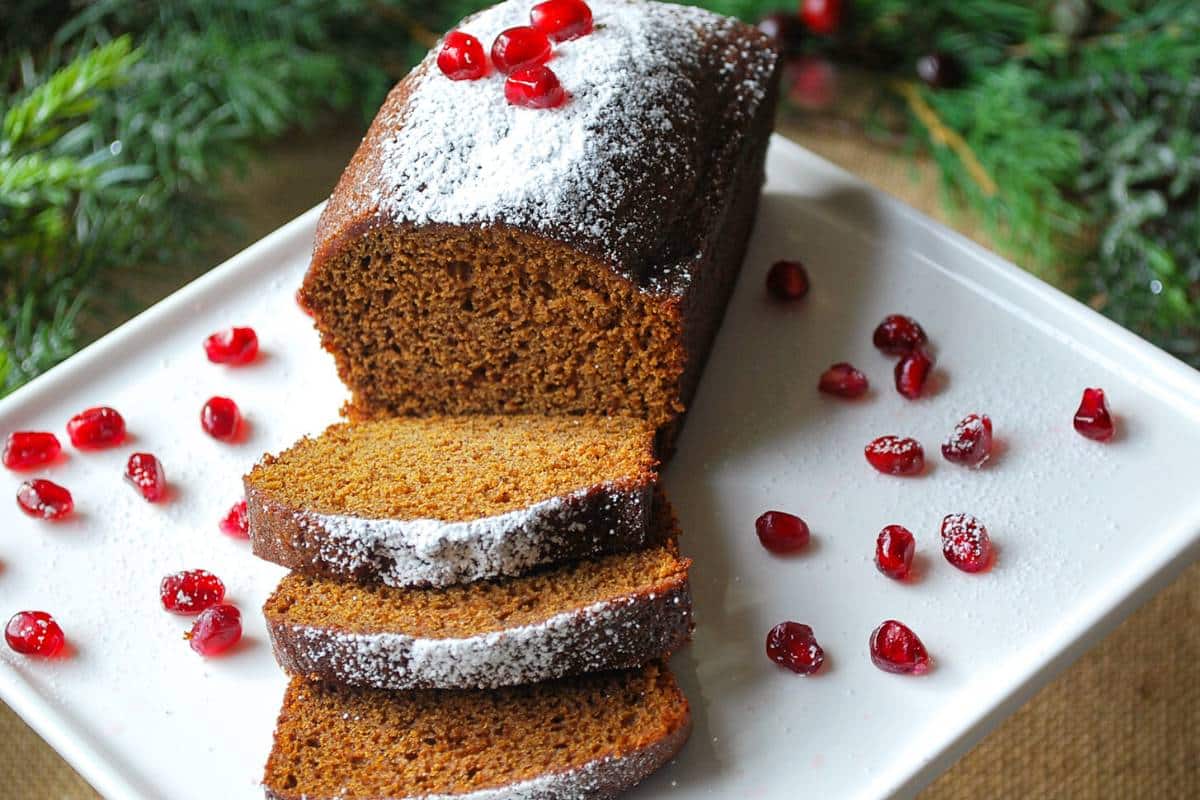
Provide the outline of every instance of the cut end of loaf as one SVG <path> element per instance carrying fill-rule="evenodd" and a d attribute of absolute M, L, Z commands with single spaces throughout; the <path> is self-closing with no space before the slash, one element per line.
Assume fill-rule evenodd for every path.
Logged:
<path fill-rule="evenodd" d="M 691 725 L 687 701 L 666 666 L 653 664 L 639 670 L 605 673 L 533 685 L 486 691 L 417 691 L 400 693 L 342 687 L 327 683 L 293 679 L 285 696 L 263 782 L 268 796 L 285 800 L 399 798 L 461 794 L 533 784 L 548 797 L 608 797 L 631 787 L 666 762 L 681 749 Z"/>
<path fill-rule="evenodd" d="M 651 485 L 656 479 L 652 432 L 644 422 L 626 417 L 473 416 L 393 419 L 333 425 L 317 438 L 304 438 L 278 456 L 268 456 L 244 478 L 248 493 L 305 512 L 347 515 L 371 519 L 466 521 L 500 515 L 578 491 L 603 486 L 628 490 Z"/>
<path fill-rule="evenodd" d="M 354 420 L 403 415 L 506 413 L 511 414 L 627 414 L 647 420 L 655 428 L 663 426 L 683 410 L 679 402 L 685 355 L 679 344 L 682 327 L 678 305 L 645 292 L 605 264 L 560 243 L 500 225 L 479 228 L 438 225 L 418 227 L 377 224 L 317 257 L 302 286 L 302 299 L 317 321 L 325 348 L 334 355 L 340 375 L 353 394 L 348 411 Z"/>

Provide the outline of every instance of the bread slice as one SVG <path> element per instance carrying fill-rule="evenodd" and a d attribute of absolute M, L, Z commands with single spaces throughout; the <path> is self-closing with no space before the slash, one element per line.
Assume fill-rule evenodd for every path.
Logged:
<path fill-rule="evenodd" d="M 333 425 L 317 438 L 304 438 L 278 456 L 267 455 L 244 479 L 251 539 L 256 555 L 305 574 L 402 586 L 441 586 L 526 573 L 538 565 L 640 548 L 647 544 L 652 491 L 657 479 L 652 430 L 646 422 L 623 417 L 550 417 L 517 415 L 394 419 Z"/>
<path fill-rule="evenodd" d="M 579 673 L 633 667 L 667 657 L 687 641 L 692 626 L 688 560 L 678 555 L 674 517 L 665 502 L 656 503 L 655 523 L 665 543 L 643 550 L 545 568 L 527 576 L 435 589 L 404 588 L 346 583 L 292 573 L 285 577 L 263 608 L 276 659 L 288 673 L 349 684 L 391 689 L 436 688 L 486 688 L 542 681 Z"/>
<path fill-rule="evenodd" d="M 286 691 L 263 781 L 267 797 L 276 800 L 395 800 L 436 797 L 463 800 L 611 798 L 628 789 L 668 762 L 682 748 L 691 727 L 688 705 L 673 676 L 663 665 L 653 664 L 638 670 L 600 673 L 552 682 L 491 690 L 390 692 L 294 678 Z"/>

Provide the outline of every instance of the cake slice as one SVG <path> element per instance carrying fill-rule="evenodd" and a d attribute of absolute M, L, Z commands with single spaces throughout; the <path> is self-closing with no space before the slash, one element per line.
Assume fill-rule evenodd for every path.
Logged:
<path fill-rule="evenodd" d="M 505 75 L 497 69 L 478 80 L 451 80 L 437 68 L 437 47 L 389 95 L 322 213 L 301 296 L 351 393 L 350 417 L 476 413 L 629 414 L 646 419 L 659 433 L 662 452 L 668 452 L 696 387 L 739 271 L 758 205 L 776 100 L 781 61 L 771 39 L 748 24 L 693 7 L 639 0 L 589 0 L 596 26 L 590 34 L 555 46 L 551 66 L 569 99 L 560 107 L 545 111 L 513 106 L 505 98 Z M 464 20 L 458 28 L 489 47 L 502 30 L 529 24 L 530 0 L 509 0 Z"/>
<path fill-rule="evenodd" d="M 463 800 L 611 798 L 628 789 L 668 762 L 682 748 L 691 727 L 688 703 L 665 665 L 653 664 L 639 670 L 599 673 L 553 682 L 491 690 L 389 692 L 293 679 L 286 692 L 263 782 L 267 797 L 273 800 L 403 800 L 413 797 Z"/>
<path fill-rule="evenodd" d="M 394 419 L 333 425 L 317 438 L 304 438 L 278 456 L 267 456 L 244 477 L 250 535 L 256 555 L 305 574 L 402 586 L 441 586 L 525 573 L 539 565 L 641 548 L 653 539 L 648 525 L 656 474 L 652 429 L 644 421 L 620 417 L 473 416 Z"/>
<path fill-rule="evenodd" d="M 692 627 L 688 561 L 678 555 L 674 517 L 665 502 L 656 502 L 655 523 L 665 543 L 648 549 L 544 568 L 527 576 L 435 589 L 403 588 L 347 583 L 293 574 L 285 577 L 263 608 L 277 661 L 290 674 L 386 689 L 441 688 L 486 688 L 542 681 L 585 672 L 634 667 L 668 656 L 687 641 Z"/>

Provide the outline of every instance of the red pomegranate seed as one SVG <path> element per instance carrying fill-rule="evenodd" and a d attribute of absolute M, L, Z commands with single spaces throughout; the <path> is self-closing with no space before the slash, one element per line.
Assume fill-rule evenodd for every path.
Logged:
<path fill-rule="evenodd" d="M 788 301 L 801 299 L 807 295 L 810 287 L 810 283 L 806 270 L 802 264 L 797 261 L 781 260 L 774 263 L 768 272 L 766 283 L 769 294 L 780 301 Z"/>
<path fill-rule="evenodd" d="M 234 504 L 226 515 L 219 523 L 220 530 L 231 537 L 244 539 L 249 538 L 248 525 L 247 504 L 244 499 Z"/>
<path fill-rule="evenodd" d="M 894 369 L 895 386 L 898 392 L 903 396 L 909 399 L 916 399 L 921 396 L 930 371 L 933 365 L 933 360 L 923 348 L 918 347 L 901 356 Z"/>
<path fill-rule="evenodd" d="M 915 540 L 913 534 L 901 525 L 889 525 L 882 530 L 877 538 L 875 558 L 876 565 L 880 572 L 890 577 L 901 580 L 909 575 L 915 551 Z"/>
<path fill-rule="evenodd" d="M 895 620 L 886 620 L 872 632 L 869 641 L 869 649 L 873 663 L 881 670 L 893 673 L 921 675 L 929 670 L 931 663 L 926 648 L 914 632 L 904 624 Z"/>
<path fill-rule="evenodd" d="M 809 30 L 818 35 L 829 35 L 834 33 L 840 25 L 842 13 L 842 5 L 841 0 L 801 0 L 800 9 L 800 14 Z"/>
<path fill-rule="evenodd" d="M 547 67 L 536 66 L 517 70 L 508 76 L 505 85 L 505 95 L 508 102 L 515 106 L 536 109 L 546 109 L 558 107 L 566 101 L 566 95 L 555 73 Z"/>
<path fill-rule="evenodd" d="M 160 584 L 160 598 L 164 609 L 173 613 L 188 615 L 197 614 L 206 609 L 221 603 L 225 595 L 225 586 L 217 576 L 207 571 L 198 570 L 181 571 L 164 577 Z"/>
<path fill-rule="evenodd" d="M 46 479 L 34 479 L 21 484 L 17 493 L 17 502 L 21 509 L 30 516 L 48 520 L 57 520 L 69 514 L 73 509 L 73 499 L 71 493 L 65 488 Z"/>
<path fill-rule="evenodd" d="M 947 561 L 958 569 L 972 573 L 986 569 L 991 561 L 992 549 L 987 529 L 977 518 L 968 514 L 959 513 L 948 515 L 943 519 L 941 527 L 942 550 Z"/>
<path fill-rule="evenodd" d="M 774 553 L 781 554 L 791 553 L 806 547 L 810 537 L 810 532 L 806 523 L 797 516 L 782 511 L 768 511 L 758 517 L 755 523 L 757 535 L 763 547 Z"/>
<path fill-rule="evenodd" d="M 864 450 L 867 461 L 878 471 L 886 474 L 902 476 L 918 475 L 924 469 L 924 452 L 920 443 L 911 438 L 889 435 L 876 438 L 866 446 Z"/>
<path fill-rule="evenodd" d="M 70 440 L 75 447 L 83 449 L 95 449 L 116 446 L 124 441 L 126 434 L 125 422 L 118 412 L 108 407 L 95 407 L 87 409 L 69 420 L 67 429 Z"/>
<path fill-rule="evenodd" d="M 799 674 L 810 675 L 818 671 L 823 664 L 824 656 L 822 649 L 816 640 L 811 627 L 807 625 L 791 621 L 787 621 L 777 625 L 769 631 L 766 641 L 766 653 L 772 661 Z"/>
<path fill-rule="evenodd" d="M 821 375 L 818 387 L 821 392 L 847 398 L 855 398 L 860 397 L 867 392 L 869 385 L 867 377 L 852 365 L 845 362 L 840 362 L 833 365 Z"/>
<path fill-rule="evenodd" d="M 236 438 L 242 419 L 239 409 L 233 400 L 223 397 L 211 397 L 202 408 L 201 419 L 202 427 L 212 437 L 220 440 L 229 441 Z"/>
<path fill-rule="evenodd" d="M 1112 439 L 1115 433 L 1115 425 L 1107 405 L 1104 391 L 1099 388 L 1088 388 L 1084 390 L 1080 405 L 1074 416 L 1074 426 L 1077 432 L 1086 437 L 1097 441 L 1106 442 Z"/>
<path fill-rule="evenodd" d="M 54 434 L 46 432 L 13 432 L 7 438 L 3 453 L 3 463 L 5 467 L 15 470 L 29 469 L 52 461 L 58 457 L 61 452 L 61 444 Z"/>
<path fill-rule="evenodd" d="M 926 334 L 919 324 L 910 317 L 894 314 L 885 318 L 874 331 L 873 342 L 878 349 L 890 355 L 902 355 L 917 347 L 924 346 L 927 342 Z"/>
<path fill-rule="evenodd" d="M 42 611 L 20 611 L 8 621 L 5 631 L 5 638 L 9 647 L 17 653 L 45 657 L 53 657 L 61 651 L 65 643 L 65 637 L 61 628 L 51 615 Z"/>
<path fill-rule="evenodd" d="M 189 632 L 185 636 L 193 650 L 204 656 L 214 656 L 226 652 L 240 640 L 242 631 L 240 611 L 234 606 L 229 604 L 219 604 L 203 610 L 197 618 Z"/>
<path fill-rule="evenodd" d="M 461 31 L 453 31 L 447 34 L 437 58 L 437 66 L 450 80 L 476 80 L 485 76 L 488 71 L 488 65 L 482 44 L 476 37 Z"/>
<path fill-rule="evenodd" d="M 511 74 L 519 70 L 542 65 L 550 58 L 552 47 L 550 40 L 545 33 L 533 27 L 521 26 L 507 29 L 499 34 L 493 44 L 491 51 L 492 60 L 498 70 L 505 74 Z"/>
<path fill-rule="evenodd" d="M 125 473 L 125 479 L 138 490 L 147 502 L 156 502 L 164 497 L 166 488 L 166 481 L 165 472 L 160 461 L 154 455 L 147 453 L 134 453 L 129 458 Z"/>
<path fill-rule="evenodd" d="M 593 31 L 593 15 L 588 5 L 581 0 L 548 0 L 533 6 L 531 13 L 531 25 L 543 33 L 554 42 L 565 42 L 587 35 Z"/>
<path fill-rule="evenodd" d="M 973 468 L 980 468 L 991 456 L 993 430 L 990 418 L 986 415 L 970 414 L 958 423 L 947 442 L 942 445 L 941 450 L 944 458 L 950 462 Z"/>
<path fill-rule="evenodd" d="M 259 344 L 255 331 L 249 327 L 232 327 L 210 335 L 204 342 L 204 348 L 209 362 L 233 365 L 243 365 L 252 362 L 258 354 Z"/>

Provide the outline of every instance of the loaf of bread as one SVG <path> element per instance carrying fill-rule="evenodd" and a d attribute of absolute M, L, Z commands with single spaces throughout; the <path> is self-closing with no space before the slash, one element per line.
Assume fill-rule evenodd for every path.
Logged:
<path fill-rule="evenodd" d="M 354 584 L 292 574 L 285 578 L 263 607 L 272 646 L 280 665 L 290 674 L 385 689 L 442 688 L 488 688 L 541 681 L 588 672 L 635 667 L 668 657 L 688 640 L 692 626 L 688 559 L 680 557 L 675 540 L 677 531 L 672 513 L 663 500 L 656 503 L 655 524 L 665 545 L 547 568 L 526 576 L 438 589 L 418 589 Z"/>
<path fill-rule="evenodd" d="M 682 748 L 690 729 L 689 705 L 668 670 L 657 663 L 638 670 L 599 673 L 551 682 L 493 690 L 389 692 L 293 679 L 285 696 L 263 782 L 269 800 L 431 800 L 500 800 L 513 797 L 534 800 L 606 800 L 630 788 L 670 760 Z"/>
<path fill-rule="evenodd" d="M 255 555 L 302 573 L 344 580 L 372 581 L 392 586 L 446 586 L 482 579 L 518 575 L 544 564 L 640 548 L 657 541 L 649 523 L 657 475 L 652 432 L 644 421 L 626 417 L 546 417 L 526 415 L 402 418 L 333 425 L 317 438 L 305 438 L 277 456 L 266 455 L 244 478 L 250 536 Z"/>
<path fill-rule="evenodd" d="M 769 39 L 749 25 L 695 8 L 638 0 L 594 0 L 595 31 L 557 46 L 550 64 L 569 96 L 561 107 L 547 110 L 520 109 L 505 102 L 504 77 L 495 71 L 480 80 L 452 81 L 435 67 L 436 48 L 388 97 L 324 210 L 301 296 L 352 395 L 347 411 L 353 419 L 432 414 L 632 414 L 656 429 L 661 453 L 669 452 L 724 313 L 756 214 L 777 91 L 779 58 Z M 510 0 L 469 18 L 459 27 L 488 45 L 505 28 L 529 24 L 529 1 Z"/>

